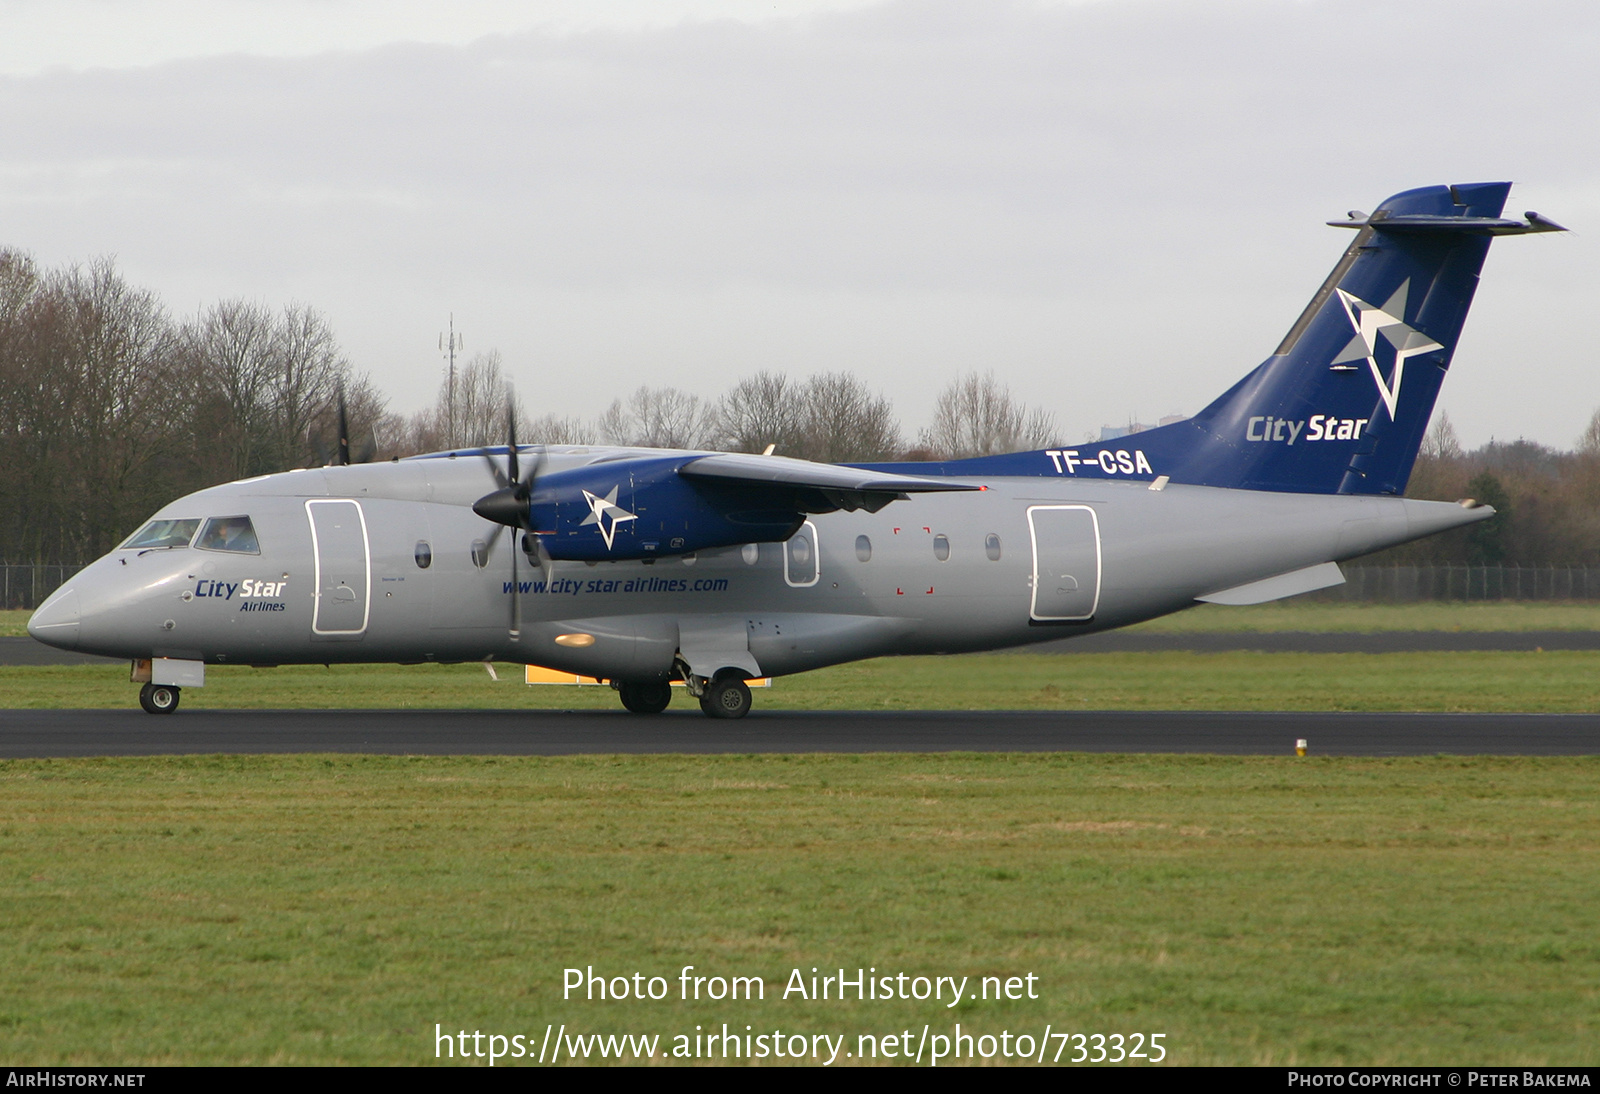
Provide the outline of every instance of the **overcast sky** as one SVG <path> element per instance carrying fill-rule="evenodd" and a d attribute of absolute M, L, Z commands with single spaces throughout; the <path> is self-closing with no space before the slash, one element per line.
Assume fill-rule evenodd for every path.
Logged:
<path fill-rule="evenodd" d="M 1535 209 L 1578 230 L 1572 234 L 1497 241 L 1441 401 L 1467 445 L 1520 436 L 1569 447 L 1600 402 L 1593 340 L 1600 300 L 1600 6 L 1589 0 L 1094 0 L 1063 2 L 825 0 L 423 3 L 370 0 L 0 0 L 0 240 L 51 267 L 113 253 L 130 281 L 157 291 L 179 317 L 224 297 L 313 304 L 329 316 L 349 356 L 408 414 L 431 399 L 443 372 L 437 338 L 453 311 L 469 352 L 498 347 L 532 411 L 592 416 L 642 382 L 716 394 L 755 369 L 852 370 L 892 398 L 911 431 L 926 421 L 938 388 L 965 369 L 991 369 L 1026 400 L 1054 412 L 1073 441 L 1107 424 L 1197 411 L 1270 353 L 1349 239 L 1321 222 L 1416 185 L 1512 179 L 1512 212 Z"/>

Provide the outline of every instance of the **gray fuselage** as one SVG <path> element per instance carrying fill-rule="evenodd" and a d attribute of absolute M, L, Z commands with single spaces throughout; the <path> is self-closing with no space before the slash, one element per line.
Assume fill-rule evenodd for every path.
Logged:
<path fill-rule="evenodd" d="M 980 479 L 982 492 L 917 495 L 879 510 L 814 515 L 789 542 L 729 547 L 641 562 L 535 562 L 518 547 L 519 534 L 477 517 L 470 505 L 486 491 L 484 456 L 462 455 L 283 473 L 209 488 L 164 506 L 157 518 L 249 517 L 259 539 L 259 554 L 183 547 L 112 551 L 67 582 L 36 614 L 29 631 L 55 645 L 103 655 L 244 664 L 503 661 L 527 663 L 613 680 L 662 678 L 684 665 L 707 677 L 729 668 L 750 675 L 781 675 L 872 656 L 998 649 L 1118 627 L 1189 607 L 1196 598 L 1322 563 L 1335 562 L 1484 518 L 1490 511 L 1400 498 L 1335 496 L 1035 477 Z M 550 449 L 546 468 L 577 467 L 619 450 Z M 513 551 L 520 594 L 512 596 Z"/>

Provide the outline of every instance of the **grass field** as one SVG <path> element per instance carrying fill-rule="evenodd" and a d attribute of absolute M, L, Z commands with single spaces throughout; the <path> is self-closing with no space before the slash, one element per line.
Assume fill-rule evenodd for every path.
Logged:
<path fill-rule="evenodd" d="M 1385 654 L 1219 653 L 998 654 L 876 659 L 778 679 L 772 688 L 756 690 L 757 709 L 1129 709 L 1525 711 L 1600 711 L 1600 651 L 1544 652 L 1438 652 Z M 215 709 L 615 708 L 619 701 L 609 687 L 526 687 L 519 666 L 500 666 L 498 683 L 479 664 L 451 666 L 207 667 L 207 687 L 183 692 L 184 711 Z M 137 701 L 125 664 L 0 668 L 0 708 L 128 708 Z M 680 693 L 674 705 L 691 706 L 693 701 Z"/>
<path fill-rule="evenodd" d="M 1598 1058 L 1600 838 L 1595 759 L 1384 759 L 953 755 L 944 756 L 492 759 L 289 757 L 11 761 L 0 764 L 0 915 L 7 943 L 0 1037 L 6 1063 L 429 1063 L 435 1027 L 542 1036 L 548 1023 L 583 1033 L 691 1033 L 696 1026 L 848 1035 L 899 1031 L 1044 1032 L 1162 1033 L 1174 1064 L 1575 1064 Z M 961 976 L 1037 976 L 1038 1000 L 962 1003 L 782 1000 L 793 968 Z M 562 969 L 593 965 L 608 975 L 663 975 L 673 994 L 661 1003 L 562 1001 Z M 764 1002 L 677 1002 L 679 968 L 763 979 Z"/>
<path fill-rule="evenodd" d="M 0 1009 L 0 1061 L 10 1064 L 433 1063 L 435 1028 L 519 1034 L 537 1046 L 549 1023 L 572 1034 L 658 1034 L 657 1054 L 704 1029 L 842 1035 L 841 1060 L 862 1034 L 949 1033 L 1161 1033 L 1173 1064 L 1592 1064 L 1600 1054 L 1600 870 L 1600 758 L 1333 758 L 999 755 L 488 758 L 302 756 L 0 761 L 0 930 L 7 941 Z M 1600 653 L 1548 653 L 1004 655 L 879 659 L 784 679 L 756 696 L 759 708 L 1600 710 Z M 184 708 L 615 707 L 609 688 L 527 688 L 515 667 L 462 666 L 212 667 Z M 1568 605 L 1354 607 L 1199 609 L 1147 627 L 1275 630 L 1588 629 L 1592 607 Z M 1039 999 L 994 1002 L 783 1000 L 792 969 L 973 978 L 1036 975 Z M 135 693 L 123 665 L 0 669 L 0 707 L 133 707 Z M 603 975 L 662 975 L 672 992 L 660 1002 L 562 1000 L 562 969 L 594 965 Z M 678 1001 L 682 965 L 702 975 L 759 977 L 764 1001 Z"/>

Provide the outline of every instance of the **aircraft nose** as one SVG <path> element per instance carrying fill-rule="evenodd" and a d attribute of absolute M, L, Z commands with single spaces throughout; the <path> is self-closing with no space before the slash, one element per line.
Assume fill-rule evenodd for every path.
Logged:
<path fill-rule="evenodd" d="M 80 624 L 80 607 L 79 596 L 75 588 L 68 587 L 53 594 L 36 610 L 27 623 L 27 631 L 35 640 L 63 649 L 75 649 L 79 642 Z"/>

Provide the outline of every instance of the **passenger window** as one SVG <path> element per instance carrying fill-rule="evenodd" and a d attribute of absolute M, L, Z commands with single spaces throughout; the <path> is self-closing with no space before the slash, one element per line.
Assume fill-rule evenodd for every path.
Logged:
<path fill-rule="evenodd" d="M 196 544 L 198 548 L 206 550 L 258 554 L 260 550 L 251 519 L 247 516 L 232 516 L 209 519 Z"/>
<path fill-rule="evenodd" d="M 741 550 L 741 557 L 745 564 L 750 565 L 755 565 L 759 558 L 759 546 L 754 543 L 744 544 Z"/>
<path fill-rule="evenodd" d="M 431 564 L 432 556 L 431 545 L 426 541 L 418 541 L 415 547 L 414 554 L 416 565 L 421 569 L 427 569 Z"/>
<path fill-rule="evenodd" d="M 473 564 L 480 569 L 484 568 L 488 562 L 488 547 L 486 541 L 482 539 L 476 539 L 471 544 L 470 553 Z"/>
<path fill-rule="evenodd" d="M 935 556 L 937 560 L 942 562 L 948 560 L 950 553 L 950 545 L 947 536 L 943 534 L 937 534 L 933 541 L 933 547 Z"/>
<path fill-rule="evenodd" d="M 1001 557 L 1001 542 L 1000 538 L 997 534 L 991 533 L 986 536 L 985 543 L 985 550 L 987 557 L 990 561 L 998 561 Z"/>
<path fill-rule="evenodd" d="M 856 556 L 860 562 L 865 563 L 870 561 L 872 552 L 872 546 L 869 536 L 862 534 L 857 537 L 855 543 Z"/>
<path fill-rule="evenodd" d="M 123 545 L 123 549 L 147 549 L 184 547 L 188 545 L 200 523 L 199 519 L 177 520 L 154 520 Z"/>

